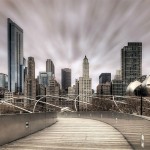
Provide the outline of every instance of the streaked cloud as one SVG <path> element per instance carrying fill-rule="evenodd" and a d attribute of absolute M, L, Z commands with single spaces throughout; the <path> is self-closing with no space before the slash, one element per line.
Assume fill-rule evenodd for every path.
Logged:
<path fill-rule="evenodd" d="M 46 59 L 50 58 L 53 60 L 56 68 L 56 78 L 60 81 L 60 68 L 70 67 L 72 70 L 72 83 L 77 78 L 82 75 L 82 60 L 86 54 L 89 59 L 90 65 L 90 73 L 93 80 L 93 88 L 95 88 L 98 83 L 98 76 L 103 72 L 111 72 L 114 76 L 116 69 L 120 69 L 120 51 L 123 46 L 127 44 L 128 41 L 139 41 L 143 42 L 143 74 L 150 74 L 149 65 L 150 61 L 149 57 L 150 41 L 150 1 L 148 0 L 75 0 L 11 0 L 1 0 L 0 9 L 0 59 L 1 63 L 0 68 L 0 72 L 7 73 L 7 19 L 8 17 L 15 21 L 18 25 L 22 27 L 24 31 L 24 54 L 26 58 L 30 56 L 35 57 L 36 67 L 36 75 L 40 71 L 45 71 Z"/>

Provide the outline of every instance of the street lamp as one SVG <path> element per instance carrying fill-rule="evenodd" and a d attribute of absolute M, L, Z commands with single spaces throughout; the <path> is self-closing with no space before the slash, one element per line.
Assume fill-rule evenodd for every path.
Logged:
<path fill-rule="evenodd" d="M 140 90 L 141 102 L 141 106 L 140 113 L 142 116 L 143 112 L 143 106 L 142 93 L 142 85 L 140 85 Z"/>

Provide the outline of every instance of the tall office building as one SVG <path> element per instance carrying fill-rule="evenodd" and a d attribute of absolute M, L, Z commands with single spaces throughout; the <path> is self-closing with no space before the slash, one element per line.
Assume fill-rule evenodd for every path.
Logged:
<path fill-rule="evenodd" d="M 4 89 L 8 89 L 8 75 L 4 74 L 5 73 L 0 73 L 0 87 Z"/>
<path fill-rule="evenodd" d="M 36 94 L 37 96 L 40 95 L 46 95 L 46 89 L 44 85 L 43 84 L 39 84 L 39 82 L 37 78 L 36 81 Z M 36 97 L 37 101 L 39 98 L 39 97 Z"/>
<path fill-rule="evenodd" d="M 111 73 L 101 73 L 101 75 L 99 77 L 99 84 L 105 84 L 107 82 L 111 82 Z"/>
<path fill-rule="evenodd" d="M 92 94 L 92 80 L 93 79 L 89 78 L 89 63 L 87 58 L 85 55 L 85 58 L 83 60 L 83 77 L 80 77 L 79 80 L 79 102 L 80 100 L 79 105 L 79 110 L 87 110 L 88 106 L 89 105 L 85 103 L 90 103 L 92 102 L 92 98 L 90 97 Z"/>
<path fill-rule="evenodd" d="M 38 75 L 39 83 L 40 84 L 41 84 L 45 86 L 45 87 L 48 86 L 48 77 L 49 77 L 47 72 L 39 72 L 39 77 Z"/>
<path fill-rule="evenodd" d="M 4 98 L 4 93 L 8 91 L 8 75 L 4 74 L 5 73 L 0 73 L 0 99 L 3 98 Z"/>
<path fill-rule="evenodd" d="M 25 97 L 32 98 L 32 99 L 36 99 L 36 86 L 35 71 L 35 65 L 34 58 L 32 57 L 28 57 L 28 71 L 25 81 Z M 31 101 L 27 101 L 30 102 L 26 104 L 31 104 Z"/>
<path fill-rule="evenodd" d="M 103 84 L 99 84 L 97 87 L 97 95 L 102 95 L 100 96 L 104 95 L 103 96 L 107 95 L 111 95 L 111 82 L 107 82 Z"/>
<path fill-rule="evenodd" d="M 7 24 L 8 28 L 8 88 L 10 92 L 23 93 L 24 89 L 24 70 L 23 53 L 23 30 L 15 23 L 10 19 L 8 18 Z"/>
<path fill-rule="evenodd" d="M 28 68 L 27 74 L 28 78 L 35 79 L 35 62 L 33 57 L 28 57 L 28 66 L 27 70 Z"/>
<path fill-rule="evenodd" d="M 69 68 L 65 68 L 61 70 L 61 80 L 62 90 L 66 92 L 67 94 L 68 90 L 68 87 L 72 86 L 71 85 L 71 69 Z"/>
<path fill-rule="evenodd" d="M 124 82 L 123 81 L 118 79 L 114 79 L 113 81 L 112 79 L 111 86 L 111 90 L 112 88 L 111 93 L 113 95 L 120 96 L 124 96 L 126 92 L 125 86 L 126 87 Z"/>
<path fill-rule="evenodd" d="M 122 79 L 125 83 L 125 84 L 129 85 L 128 84 L 136 79 L 141 77 L 142 75 L 142 43 L 140 42 L 130 42 L 129 41 L 128 46 L 123 47 L 123 49 L 121 51 L 121 61 L 122 65 L 121 63 L 122 71 Z"/>
<path fill-rule="evenodd" d="M 111 95 L 111 73 L 101 73 L 101 75 L 99 77 L 99 85 L 97 87 L 97 95 Z"/>
<path fill-rule="evenodd" d="M 111 83 L 111 93 L 112 95 L 121 96 L 125 95 L 125 89 L 126 91 L 125 87 L 125 83 L 122 79 L 122 75 L 121 70 L 116 70 L 116 74 L 115 74 L 114 78 Z"/>
<path fill-rule="evenodd" d="M 46 89 L 44 85 L 40 84 L 39 83 L 38 79 L 36 79 L 36 97 L 37 95 L 36 99 L 38 100 L 39 99 L 41 95 L 46 95 Z M 38 107 L 39 105 L 38 110 L 39 111 L 46 111 L 46 104 L 42 103 L 38 103 Z M 46 102 L 46 98 L 44 98 L 40 100 L 43 102 Z M 39 97 L 38 98 L 38 96 L 39 96 Z"/>
<path fill-rule="evenodd" d="M 51 104 L 54 105 L 59 106 L 59 99 L 60 89 L 60 85 L 55 79 L 51 79 L 50 81 L 50 85 L 46 87 L 46 95 L 50 95 L 53 97 L 48 97 L 46 98 L 46 102 Z M 51 107 L 47 105 L 47 109 L 50 111 L 55 111 L 59 108 L 52 106 Z"/>
<path fill-rule="evenodd" d="M 76 100 L 74 99 L 78 96 L 75 95 L 76 89 L 75 85 L 72 87 L 68 87 L 68 98 L 71 100 L 67 101 L 66 100 L 67 106 L 67 107 L 72 108 L 70 109 L 75 110 L 75 102 L 72 100 Z M 78 106 L 77 103 L 76 106 Z"/>
<path fill-rule="evenodd" d="M 120 70 L 116 70 L 116 75 L 114 77 L 115 80 L 122 80 L 122 71 Z"/>
<path fill-rule="evenodd" d="M 46 64 L 46 72 L 51 72 L 53 76 L 54 74 L 55 76 L 55 67 L 53 61 L 51 59 L 47 59 Z"/>
<path fill-rule="evenodd" d="M 82 68 L 83 66 L 82 70 L 83 68 L 83 73 L 82 71 L 83 75 L 84 78 L 89 78 L 89 63 L 87 57 L 85 56 L 84 60 L 83 58 L 83 63 Z"/>
<path fill-rule="evenodd" d="M 53 61 L 51 59 L 47 59 L 46 64 L 46 70 L 48 77 L 47 81 L 48 79 L 48 85 L 50 85 L 50 80 L 55 79 L 55 67 Z"/>

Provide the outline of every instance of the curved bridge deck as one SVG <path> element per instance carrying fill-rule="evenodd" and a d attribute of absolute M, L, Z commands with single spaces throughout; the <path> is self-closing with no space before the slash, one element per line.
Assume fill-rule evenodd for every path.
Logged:
<path fill-rule="evenodd" d="M 36 133 L 24 138 L 11 143 L 4 146 L 0 148 L 2 150 L 6 149 L 9 150 L 107 150 L 114 150 L 112 149 L 119 150 L 123 150 L 132 149 L 128 143 L 120 133 L 115 129 L 109 125 L 99 121 L 89 119 L 73 118 L 58 118 L 58 122 L 50 127 Z"/>

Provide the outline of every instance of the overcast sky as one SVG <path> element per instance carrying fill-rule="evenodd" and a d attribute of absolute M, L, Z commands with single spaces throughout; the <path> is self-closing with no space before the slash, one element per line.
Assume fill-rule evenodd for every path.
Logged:
<path fill-rule="evenodd" d="M 121 66 L 120 57 L 121 48 L 127 44 L 127 42 L 143 42 L 143 74 L 150 75 L 150 4 L 150 0 L 0 0 L 0 72 L 7 73 L 7 18 L 11 18 L 16 23 L 24 30 L 24 55 L 26 59 L 30 56 L 35 57 L 36 69 L 36 76 L 39 71 L 46 71 L 46 59 L 52 59 L 55 65 L 56 79 L 60 81 L 61 68 L 65 68 L 68 67 L 72 69 L 72 84 L 74 84 L 74 80 L 82 75 L 82 62 L 85 55 L 88 57 L 90 66 L 90 76 L 92 79 L 94 90 L 97 85 L 99 76 L 102 72 L 111 72 L 113 76 L 118 68 L 119 70 Z"/>

